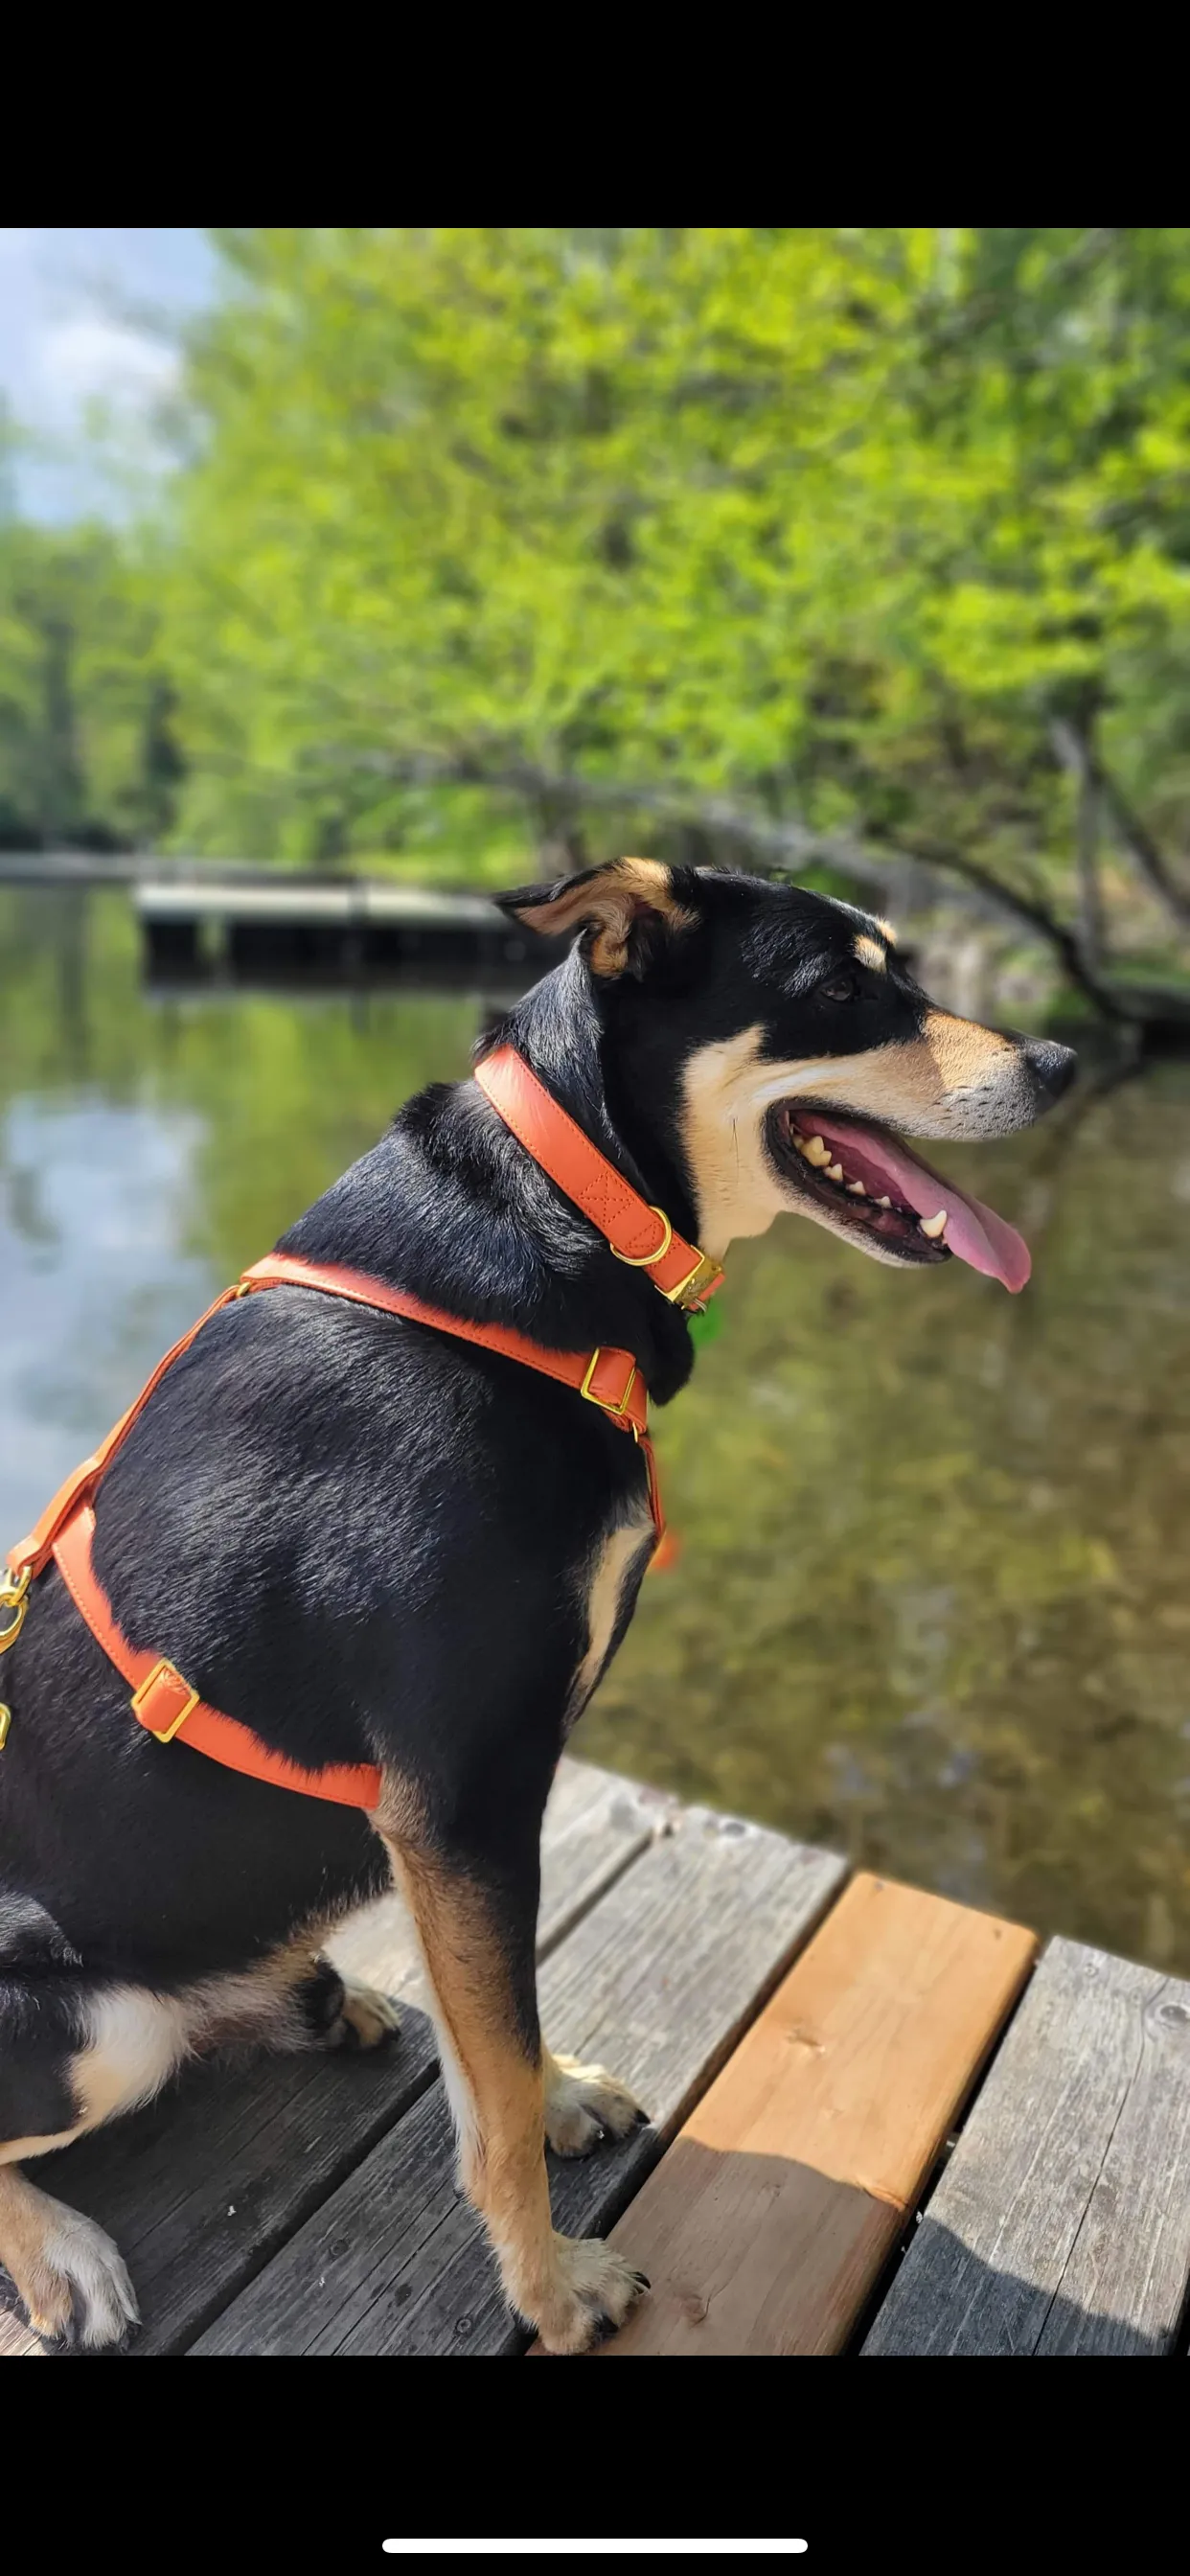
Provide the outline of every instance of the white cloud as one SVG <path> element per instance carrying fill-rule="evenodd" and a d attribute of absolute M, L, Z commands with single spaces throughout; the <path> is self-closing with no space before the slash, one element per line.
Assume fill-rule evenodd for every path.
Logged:
<path fill-rule="evenodd" d="M 81 311 L 39 333 L 32 352 L 33 374 L 41 392 L 44 410 L 59 418 L 73 418 L 86 402 L 100 397 L 123 409 L 141 410 L 158 400 L 178 382 L 178 353 L 163 342 L 93 311 Z"/>
<path fill-rule="evenodd" d="M 125 506 L 122 485 L 99 456 L 87 429 L 87 406 L 98 397 L 110 411 L 117 444 L 131 467 L 152 477 L 167 468 L 169 458 L 154 442 L 154 409 L 178 381 L 179 359 L 169 335 L 208 301 L 215 282 L 216 260 L 206 236 L 198 228 L 0 227 L 0 403 L 32 441 L 16 459 L 12 476 L 19 505 L 41 519 L 60 520 L 90 512 L 119 514 Z M 160 316 L 161 330 L 140 326 L 139 314 Z"/>

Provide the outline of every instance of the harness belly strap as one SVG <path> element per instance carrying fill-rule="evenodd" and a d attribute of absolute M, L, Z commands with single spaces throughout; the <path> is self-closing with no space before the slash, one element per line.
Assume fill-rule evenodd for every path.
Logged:
<path fill-rule="evenodd" d="M 78 1611 L 122 1677 L 132 1686 L 131 1708 L 139 1723 L 162 1744 L 181 1737 L 190 1747 L 245 1775 L 335 1803 L 372 1809 L 379 1803 L 382 1780 L 377 1765 L 330 1765 L 316 1771 L 305 1769 L 265 1746 L 252 1730 L 206 1703 L 167 1659 L 132 1647 L 120 1629 L 92 1564 L 95 1513 L 88 1502 L 77 1506 L 53 1541 L 53 1556 Z"/>

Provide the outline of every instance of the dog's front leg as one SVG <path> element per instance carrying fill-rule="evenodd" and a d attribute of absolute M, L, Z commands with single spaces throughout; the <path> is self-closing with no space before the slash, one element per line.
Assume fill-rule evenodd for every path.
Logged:
<path fill-rule="evenodd" d="M 462 2187 L 484 2217 L 509 2303 L 554 2353 L 582 2353 L 625 2319 L 647 2283 L 601 2239 L 568 2239 L 553 2230 L 544 2153 L 548 2092 L 553 2107 L 567 2072 L 543 2052 L 537 2015 L 534 1952 L 537 1886 L 525 1887 L 523 1870 L 513 1873 L 461 1856 L 393 1845 L 394 1865 L 415 1921 L 429 1979 L 443 2071 L 458 2135 Z"/>

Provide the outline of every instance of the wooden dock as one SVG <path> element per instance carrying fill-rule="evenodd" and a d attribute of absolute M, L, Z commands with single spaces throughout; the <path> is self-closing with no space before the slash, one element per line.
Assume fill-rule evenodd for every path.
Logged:
<path fill-rule="evenodd" d="M 452 887 L 418 887 L 386 878 L 254 866 L 229 862 L 162 861 L 139 853 L 62 852 L 0 853 L 0 885 L 79 891 L 117 885 L 127 891 L 139 922 L 146 978 L 158 989 L 236 984 L 353 985 L 431 978 L 437 983 L 480 973 L 497 984 L 519 990 L 530 977 L 531 940 L 484 895 Z"/>
<path fill-rule="evenodd" d="M 654 2282 L 652 2296 L 602 2355 L 1171 2355 L 1180 2351 L 1190 2258 L 1190 1986 L 1063 1939 L 1040 1946 L 1026 1929 L 870 1875 L 752 1824 L 679 1804 L 584 1764 L 563 1763 L 546 1823 L 540 1946 L 541 2017 L 553 2046 L 612 2065 L 648 2104 L 653 2124 L 582 2162 L 551 2163 L 555 2222 L 571 2233 L 613 2233 Z M 411 1932 L 395 1898 L 353 1919 L 334 1947 L 340 1965 L 405 1999 L 399 2040 L 373 2057 L 295 2057 L 196 2069 L 154 2107 L 37 2164 L 36 2179 L 100 2220 L 122 2245 L 145 2318 L 131 2353 L 200 2356 L 519 2355 L 528 2342 L 505 2310 L 477 2221 L 455 2189 L 450 2128 Z M 14 2315 L 0 2316 L 0 2355 L 36 2357 L 43 2348 Z"/>
<path fill-rule="evenodd" d="M 139 879 L 131 889 L 142 936 L 146 972 L 151 983 L 381 982 L 414 974 L 448 975 L 453 971 L 518 974 L 529 955 L 529 939 L 484 896 L 417 888 L 382 880 L 334 878 L 276 872 L 234 877 L 205 872 Z"/>

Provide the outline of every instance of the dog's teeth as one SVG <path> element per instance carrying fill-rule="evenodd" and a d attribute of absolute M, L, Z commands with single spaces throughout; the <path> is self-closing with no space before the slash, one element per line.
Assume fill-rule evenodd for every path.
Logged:
<path fill-rule="evenodd" d="M 877 1206 L 884 1210 L 891 1209 L 892 1204 L 891 1199 L 887 1196 L 882 1196 L 876 1200 Z"/>
<path fill-rule="evenodd" d="M 839 1162 L 827 1164 L 826 1171 L 826 1176 L 834 1182 L 839 1183 L 843 1181 L 843 1168 Z"/>
<path fill-rule="evenodd" d="M 943 1234 L 947 1221 L 947 1213 L 944 1209 L 931 1218 L 919 1220 L 921 1232 L 935 1240 Z"/>
<path fill-rule="evenodd" d="M 865 1186 L 859 1179 L 846 1185 L 847 1194 L 867 1196 Z"/>
<path fill-rule="evenodd" d="M 808 1140 L 803 1150 L 806 1159 L 818 1167 L 829 1165 L 831 1161 L 831 1151 L 825 1144 L 821 1136 L 814 1136 Z"/>

